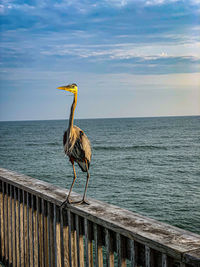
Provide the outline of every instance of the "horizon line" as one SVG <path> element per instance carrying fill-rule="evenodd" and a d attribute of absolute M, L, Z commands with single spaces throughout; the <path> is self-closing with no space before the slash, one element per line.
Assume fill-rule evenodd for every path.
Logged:
<path fill-rule="evenodd" d="M 161 118 L 178 117 L 200 117 L 200 114 L 196 115 L 169 115 L 151 116 L 144 116 L 126 117 L 106 117 L 88 118 L 76 118 L 73 120 L 88 120 L 105 119 L 127 119 L 148 118 Z M 13 120 L 0 120 L 0 122 L 21 122 L 38 121 L 50 121 L 65 120 L 69 120 L 68 118 L 64 118 L 62 119 L 31 119 L 19 120 L 21 119 Z"/>

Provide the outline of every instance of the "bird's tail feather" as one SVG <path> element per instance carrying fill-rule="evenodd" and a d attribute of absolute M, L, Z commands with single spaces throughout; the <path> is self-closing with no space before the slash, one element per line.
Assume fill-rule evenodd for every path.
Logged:
<path fill-rule="evenodd" d="M 87 172 L 87 170 L 86 163 L 82 161 L 79 161 L 77 162 L 79 166 L 83 172 Z M 88 160 L 87 162 L 88 168 L 89 169 L 90 164 Z"/>

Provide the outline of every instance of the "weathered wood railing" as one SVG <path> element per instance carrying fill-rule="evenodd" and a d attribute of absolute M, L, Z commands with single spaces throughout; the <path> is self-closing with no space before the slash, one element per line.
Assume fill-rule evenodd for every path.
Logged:
<path fill-rule="evenodd" d="M 143 266 L 147 267 L 154 266 L 162 267 L 173 266 L 200 266 L 200 236 L 196 234 L 171 226 L 109 204 L 92 199 L 89 199 L 91 205 L 69 205 L 61 210 L 60 205 L 66 195 L 67 191 L 51 184 L 9 171 L 4 169 L 0 169 L 0 260 L 7 266 L 39 266 L 44 267 L 105 266 Z M 79 199 L 80 195 L 72 194 L 73 198 Z"/>

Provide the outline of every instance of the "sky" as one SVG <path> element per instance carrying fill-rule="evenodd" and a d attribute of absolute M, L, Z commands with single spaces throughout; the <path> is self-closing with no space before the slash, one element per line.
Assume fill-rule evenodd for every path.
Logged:
<path fill-rule="evenodd" d="M 200 115 L 200 0 L 58 0 L 32 0 L 28 1 L 20 0 L 0 0 L 1 27 L 0 34 L 0 121 L 19 120 L 63 119 L 68 118 L 73 96 L 66 92 L 57 90 L 56 87 L 71 83 L 77 83 L 79 88 L 78 97 L 78 103 L 75 115 L 76 118 L 97 118 L 171 116 Z"/>

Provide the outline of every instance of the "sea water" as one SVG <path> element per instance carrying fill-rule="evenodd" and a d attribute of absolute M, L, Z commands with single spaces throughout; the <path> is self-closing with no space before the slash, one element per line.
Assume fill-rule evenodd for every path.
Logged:
<path fill-rule="evenodd" d="M 85 131 L 91 142 L 92 148 L 92 159 L 90 167 L 91 176 L 87 196 L 92 197 L 121 207 L 193 232 L 200 233 L 200 116 L 194 117 L 176 117 L 142 118 L 96 119 L 75 120 L 75 124 Z M 63 134 L 68 124 L 68 120 L 53 120 L 46 121 L 0 122 L 0 167 L 6 168 L 24 174 L 67 188 L 71 186 L 73 175 L 72 167 L 67 157 L 64 156 L 62 141 Z M 82 194 L 85 186 L 86 176 L 76 164 L 77 180 L 73 190 Z"/>

